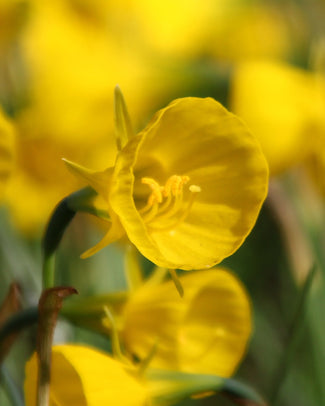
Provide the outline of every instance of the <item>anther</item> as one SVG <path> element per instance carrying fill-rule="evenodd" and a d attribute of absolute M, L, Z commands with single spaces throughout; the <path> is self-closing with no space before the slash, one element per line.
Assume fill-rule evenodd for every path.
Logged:
<path fill-rule="evenodd" d="M 172 175 L 168 179 L 163 187 L 158 184 L 154 179 L 145 177 L 141 179 L 142 183 L 147 184 L 151 190 L 146 206 L 139 210 L 139 212 L 152 231 L 157 230 L 171 230 L 179 224 L 184 221 L 190 212 L 196 196 L 202 190 L 199 186 L 193 184 L 189 186 L 188 190 L 190 193 L 185 203 L 184 198 L 184 185 L 188 183 L 190 179 L 187 175 L 180 176 L 178 175 Z"/>
<path fill-rule="evenodd" d="M 189 186 L 189 188 L 190 192 L 194 193 L 198 193 L 201 192 L 201 188 L 198 186 L 193 184 Z"/>
<path fill-rule="evenodd" d="M 161 203 L 163 199 L 162 193 L 163 189 L 154 179 L 148 177 L 144 177 L 140 180 L 143 184 L 147 184 L 150 188 L 152 192 L 149 196 L 148 201 L 146 207 L 142 209 L 144 210 L 150 207 L 155 203 Z"/>

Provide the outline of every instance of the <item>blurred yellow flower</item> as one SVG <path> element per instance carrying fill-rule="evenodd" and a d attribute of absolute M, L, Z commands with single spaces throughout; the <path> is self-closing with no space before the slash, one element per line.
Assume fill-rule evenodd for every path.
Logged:
<path fill-rule="evenodd" d="M 98 192 L 107 201 L 107 210 L 111 218 L 109 231 L 100 243 L 85 253 L 87 257 L 125 234 L 144 256 L 159 266 L 175 269 L 200 269 L 213 266 L 238 249 L 254 225 L 267 191 L 268 173 L 267 164 L 258 144 L 242 122 L 213 99 L 185 98 L 176 100 L 157 113 L 143 131 L 131 137 L 117 156 L 115 166 L 101 172 L 90 171 L 70 162 L 69 168 Z"/>
<path fill-rule="evenodd" d="M 229 272 L 223 269 L 211 269 L 192 273 L 179 277 L 184 288 L 184 297 L 180 298 L 171 281 L 153 286 L 149 282 L 131 295 L 120 317 L 121 323 L 121 337 L 127 350 L 141 360 L 145 359 L 153 349 L 153 356 L 150 362 L 150 368 L 166 369 L 194 373 L 212 374 L 224 377 L 230 377 L 244 355 L 251 331 L 251 314 L 250 301 L 244 288 L 238 279 Z"/>
<path fill-rule="evenodd" d="M 115 142 L 111 136 L 114 127 L 112 90 L 118 82 L 127 93 L 131 109 L 137 116 L 151 106 L 154 98 L 153 93 L 165 92 L 166 80 L 157 79 L 156 74 L 161 78 L 161 68 L 157 69 L 150 56 L 144 55 L 139 45 L 130 46 L 129 40 L 133 36 L 125 25 L 128 20 L 120 11 L 119 5 L 100 0 L 60 0 L 53 2 L 33 0 L 6 0 L 0 7 L 0 22 L 6 22 L 0 35 L 0 52 L 1 56 L 1 40 L 6 46 L 6 53 L 0 61 L 0 100 L 13 102 L 18 139 L 18 152 L 17 169 L 13 174 L 13 184 L 7 199 L 14 222 L 24 233 L 32 235 L 40 231 L 57 201 L 80 185 L 74 178 L 67 181 L 65 167 L 57 164 L 62 156 L 99 168 L 109 162 L 113 165 L 116 152 Z M 13 40 L 9 41 L 9 33 L 17 26 Z M 9 89 L 8 74 L 14 74 Z M 18 82 L 19 92 L 12 95 Z M 16 96 L 24 98 L 24 104 Z"/>
<path fill-rule="evenodd" d="M 280 57 L 286 55 L 290 50 L 289 30 L 285 10 L 279 10 L 275 5 L 256 2 L 248 2 L 244 0 L 207 0 L 203 2 L 199 0 L 180 0 L 176 3 L 172 0 L 166 0 L 162 2 L 146 0 L 127 0 L 120 2 L 129 9 L 120 12 L 127 17 L 132 18 L 134 33 L 140 43 L 152 53 L 162 58 L 174 58 L 179 61 L 188 60 L 202 56 L 217 57 L 219 61 L 234 61 L 249 57 Z"/>
<path fill-rule="evenodd" d="M 94 406 L 111 404 L 125 406 L 172 405 L 192 395 L 212 394 L 224 387 L 227 388 L 228 382 L 222 378 L 215 375 L 191 374 L 173 371 L 137 368 L 129 362 L 123 363 L 113 359 L 109 355 L 92 348 L 80 345 L 61 345 L 52 347 L 52 357 L 49 406 Z M 37 358 L 35 353 L 26 364 L 24 389 L 26 406 L 32 406 L 36 405 L 37 377 Z M 243 386 L 230 384 L 228 389 L 233 390 L 240 398 L 248 392 Z"/>
<path fill-rule="evenodd" d="M 96 350 L 80 345 L 62 345 L 53 347 L 52 358 L 52 372 L 50 390 L 50 406 L 95 406 L 108 404 L 126 406 L 143 406 L 147 404 L 147 390 L 143 384 L 132 376 L 125 370 L 124 365 L 114 360 L 107 355 Z M 25 395 L 26 406 L 36 406 L 37 375 L 37 359 L 35 353 L 26 366 Z"/>
<path fill-rule="evenodd" d="M 223 2 L 219 1 L 217 3 L 223 3 L 223 11 L 215 16 L 218 22 L 210 25 L 210 35 L 204 46 L 208 48 L 208 52 L 219 60 L 237 62 L 249 58 L 279 58 L 284 57 L 289 54 L 292 46 L 290 42 L 290 32 L 286 10 L 280 8 L 269 2 L 249 2 L 241 0 L 235 0 Z"/>
<path fill-rule="evenodd" d="M 266 61 L 249 61 L 238 64 L 235 69 L 232 80 L 231 101 L 230 108 L 247 123 L 249 127 L 259 140 L 270 167 L 270 173 L 276 175 L 301 162 L 309 155 L 314 148 L 314 144 L 318 137 L 325 132 L 325 98 L 324 85 L 316 75 L 280 62 Z"/>

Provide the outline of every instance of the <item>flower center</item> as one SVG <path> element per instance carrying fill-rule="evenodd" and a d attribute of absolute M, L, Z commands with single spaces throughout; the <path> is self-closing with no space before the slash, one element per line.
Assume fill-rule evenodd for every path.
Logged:
<path fill-rule="evenodd" d="M 141 183 L 148 185 L 151 191 L 145 206 L 139 210 L 139 212 L 145 222 L 152 231 L 162 231 L 171 230 L 184 221 L 190 212 L 196 196 L 202 190 L 199 186 L 191 184 L 187 189 L 190 193 L 188 198 L 184 199 L 184 186 L 189 182 L 190 178 L 187 176 L 172 175 L 167 180 L 164 186 L 161 186 L 155 179 L 148 177 L 141 178 Z"/>

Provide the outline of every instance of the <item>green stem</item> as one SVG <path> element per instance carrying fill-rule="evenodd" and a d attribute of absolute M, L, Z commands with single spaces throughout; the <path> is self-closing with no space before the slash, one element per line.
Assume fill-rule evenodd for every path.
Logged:
<path fill-rule="evenodd" d="M 94 201 L 97 196 L 97 192 L 91 187 L 87 186 L 87 187 L 81 189 L 73 193 L 67 197 L 67 204 L 70 209 L 75 212 L 82 212 L 94 215 L 94 216 L 99 217 L 105 220 L 111 221 L 110 217 L 107 210 L 102 210 L 96 207 Z"/>
<path fill-rule="evenodd" d="M 314 265 L 309 272 L 301 292 L 291 327 L 289 333 L 283 356 L 276 370 L 271 391 L 270 400 L 270 405 L 275 406 L 283 383 L 290 367 L 292 363 L 294 353 L 297 347 L 297 345 L 304 322 L 304 318 L 306 309 L 306 305 L 308 297 L 317 269 L 316 265 Z"/>
<path fill-rule="evenodd" d="M 46 289 L 54 286 L 55 278 L 55 256 L 54 254 L 50 255 L 52 256 L 44 257 L 43 264 L 42 272 L 43 282 L 43 289 Z"/>
<path fill-rule="evenodd" d="M 46 289 L 54 286 L 55 278 L 55 253 L 66 229 L 77 212 L 71 209 L 68 204 L 68 196 L 56 206 L 47 226 L 42 242 L 43 254 L 43 288 Z"/>
<path fill-rule="evenodd" d="M 46 229 L 45 232 L 42 243 L 43 253 L 43 289 L 52 288 L 55 284 L 55 254 L 66 229 L 74 217 L 77 212 L 86 212 L 97 216 L 106 220 L 110 220 L 107 212 L 97 209 L 93 202 L 97 195 L 96 191 L 90 187 L 86 187 L 71 194 L 58 203 L 51 216 Z"/>

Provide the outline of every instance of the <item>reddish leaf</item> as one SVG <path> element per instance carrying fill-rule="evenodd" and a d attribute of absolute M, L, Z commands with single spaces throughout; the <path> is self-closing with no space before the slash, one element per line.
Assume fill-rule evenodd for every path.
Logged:
<path fill-rule="evenodd" d="M 71 287 L 53 287 L 55 288 L 46 289 L 42 294 L 39 301 L 39 320 L 37 338 L 37 350 L 39 366 L 38 379 L 38 406 L 44 406 L 48 405 L 51 362 L 51 351 L 53 336 L 59 312 L 62 306 L 63 299 L 73 294 L 78 294 L 77 290 Z"/>

